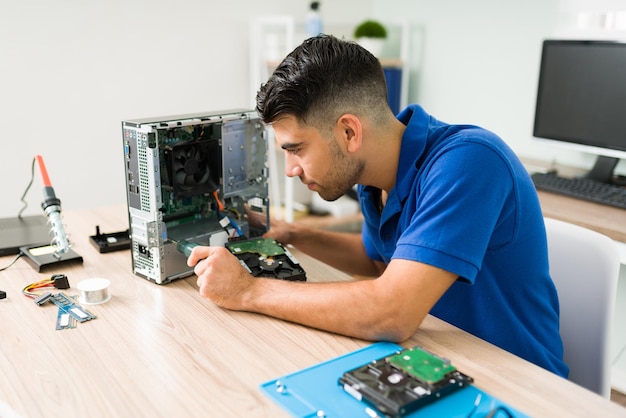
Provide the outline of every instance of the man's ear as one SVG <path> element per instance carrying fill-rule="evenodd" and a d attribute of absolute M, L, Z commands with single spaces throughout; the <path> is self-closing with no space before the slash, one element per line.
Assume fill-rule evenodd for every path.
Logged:
<path fill-rule="evenodd" d="M 352 114 L 344 114 L 338 118 L 336 129 L 339 131 L 339 137 L 343 142 L 347 152 L 353 153 L 359 150 L 362 144 L 363 136 L 363 126 L 360 119 L 356 116 Z"/>

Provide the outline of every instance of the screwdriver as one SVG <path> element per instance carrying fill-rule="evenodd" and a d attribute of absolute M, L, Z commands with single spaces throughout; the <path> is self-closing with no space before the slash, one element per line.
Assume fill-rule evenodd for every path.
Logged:
<path fill-rule="evenodd" d="M 189 257 L 191 253 L 193 248 L 200 245 L 200 244 L 193 242 L 191 242 L 186 240 L 182 240 L 180 241 L 175 242 L 177 243 L 176 247 L 178 251 L 185 255 L 187 257 Z"/>

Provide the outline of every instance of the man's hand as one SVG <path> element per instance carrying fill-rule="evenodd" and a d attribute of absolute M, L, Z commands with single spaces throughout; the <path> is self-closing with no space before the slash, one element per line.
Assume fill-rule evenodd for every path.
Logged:
<path fill-rule="evenodd" d="M 238 260 L 228 249 L 221 247 L 198 246 L 193 249 L 187 261 L 188 266 L 194 267 L 194 273 L 198 276 L 197 283 L 201 297 L 209 299 L 221 307 L 234 310 L 242 310 L 250 290 L 256 279 L 248 273 Z"/>
<path fill-rule="evenodd" d="M 384 270 L 383 264 L 372 261 L 367 255 L 359 233 L 354 233 L 331 231 L 278 220 L 272 220 L 269 230 L 263 236 L 267 238 L 272 238 L 285 245 L 290 244 L 299 250 L 335 268 L 352 275 L 371 277 L 380 275 Z"/>
<path fill-rule="evenodd" d="M 291 223 L 281 220 L 271 219 L 270 229 L 263 236 L 266 238 L 272 238 L 281 243 L 285 245 L 292 244 L 295 226 Z"/>

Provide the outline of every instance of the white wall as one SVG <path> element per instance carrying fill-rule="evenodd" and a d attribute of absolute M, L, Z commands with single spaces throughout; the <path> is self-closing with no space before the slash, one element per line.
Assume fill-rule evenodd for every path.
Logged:
<path fill-rule="evenodd" d="M 616 2 L 592 0 L 477 0 L 469 2 L 462 0 L 394 0 L 391 8 L 388 0 L 375 0 L 373 14 L 385 19 L 401 15 L 411 20 L 412 30 L 421 44 L 413 46 L 419 56 L 413 59 L 409 99 L 420 103 L 436 117 L 447 122 L 478 124 L 496 132 L 521 156 L 562 163 L 587 168 L 593 164 L 596 157 L 551 146 L 532 138 L 532 130 L 542 39 L 566 36 L 588 37 L 589 33 L 571 32 L 571 26 L 575 24 L 575 11 L 587 8 L 598 10 L 616 10 Z M 592 36 L 614 38 L 614 33 L 594 32 Z M 626 161 L 621 163 L 618 171 L 624 171 Z"/>
<path fill-rule="evenodd" d="M 556 0 L 532 0 L 520 2 L 510 0 L 444 1 L 407 1 L 402 2 L 408 10 L 414 9 L 407 14 L 424 26 L 423 64 L 418 86 L 414 86 L 412 93 L 417 95 L 416 99 L 437 117 L 450 122 L 473 123 L 480 124 L 501 134 L 514 144 L 529 137 L 534 106 L 541 40 L 552 33 L 556 23 Z M 389 9 L 381 6 L 381 13 Z"/>
<path fill-rule="evenodd" d="M 253 16 L 287 14 L 302 22 L 308 8 L 309 0 L 220 1 L 180 0 L 175 2 L 163 0 L 117 0 L 113 1 L 43 0 L 4 0 L 0 12 L 0 142 L 0 217 L 15 217 L 22 206 L 20 198 L 30 179 L 31 161 L 37 153 L 43 156 L 57 195 L 62 201 L 63 210 L 126 203 L 121 128 L 121 120 L 132 118 L 251 107 L 249 79 L 249 22 Z M 371 3 L 352 0 L 340 2 L 322 2 L 322 13 L 329 21 L 349 15 L 356 20 L 366 16 Z M 33 187 L 27 195 L 28 207 L 26 214 L 40 213 L 42 194 L 39 173 L 36 169 Z"/>
<path fill-rule="evenodd" d="M 0 217 L 15 216 L 22 206 L 19 199 L 29 180 L 33 155 L 42 153 L 64 210 L 125 202 L 120 123 L 122 119 L 252 106 L 249 82 L 249 21 L 254 15 L 292 15 L 297 22 L 303 22 L 309 0 L 221 1 L 181 0 L 175 3 L 163 0 L 136 0 L 96 2 L 33 0 L 29 2 L 6 0 L 0 14 L 0 122 L 2 129 L 0 160 Z M 477 0 L 470 2 L 462 0 L 347 0 L 322 2 L 322 13 L 329 26 L 338 22 L 358 22 L 368 16 L 390 21 L 408 18 L 412 28 L 413 53 L 408 101 L 418 101 L 437 117 L 445 121 L 479 124 L 500 134 L 520 155 L 590 167 L 593 157 L 539 144 L 531 133 L 542 38 L 557 36 L 564 26 L 563 5 L 575 0 Z M 27 196 L 30 213 L 38 213 L 42 194 L 37 170 L 34 186 Z"/>
<path fill-rule="evenodd" d="M 411 84 L 411 97 L 427 108 L 435 117 L 450 122 L 479 124 L 500 134 L 513 148 L 522 153 L 532 153 L 533 145 L 530 141 L 541 46 L 541 40 L 554 32 L 557 21 L 557 0 L 532 0 L 523 2 L 494 0 L 460 1 L 406 1 L 398 1 L 415 23 L 422 25 L 424 34 L 422 50 L 421 67 L 418 71 L 419 83 Z M 377 10 L 381 13 L 392 13 L 381 1 Z"/>

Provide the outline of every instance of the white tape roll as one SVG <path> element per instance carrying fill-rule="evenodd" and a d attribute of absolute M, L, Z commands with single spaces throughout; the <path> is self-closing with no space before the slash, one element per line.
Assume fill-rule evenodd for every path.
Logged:
<path fill-rule="evenodd" d="M 78 283 L 77 286 L 81 293 L 78 301 L 82 304 L 91 305 L 106 303 L 111 297 L 108 291 L 111 282 L 107 279 L 101 278 L 93 278 L 84 280 Z"/>

